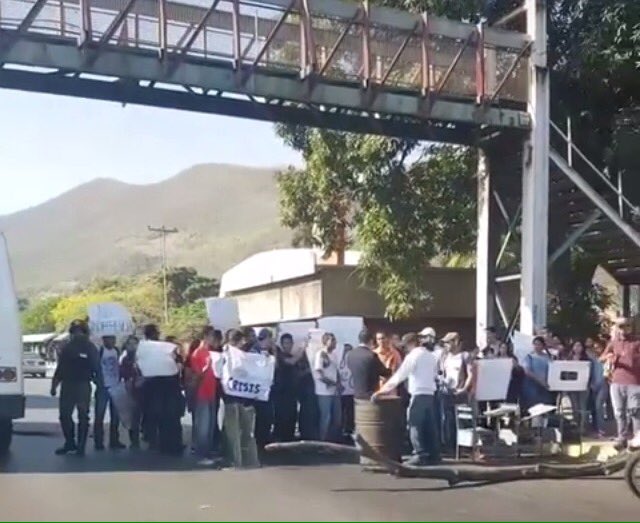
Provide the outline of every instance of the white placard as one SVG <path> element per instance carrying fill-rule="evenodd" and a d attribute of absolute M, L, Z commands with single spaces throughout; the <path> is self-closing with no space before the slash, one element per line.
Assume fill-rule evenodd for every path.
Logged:
<path fill-rule="evenodd" d="M 247 353 L 229 345 L 222 354 L 219 361 L 214 366 L 216 376 L 220 378 L 226 395 L 261 401 L 268 401 L 270 390 L 272 385 L 275 368 L 275 357 L 262 354 Z"/>
<path fill-rule="evenodd" d="M 513 367 L 513 360 L 510 358 L 498 358 L 496 359 L 483 359 L 476 362 L 476 366 L 477 373 L 475 391 L 475 399 L 479 401 L 497 401 L 506 400 Z"/>
<path fill-rule="evenodd" d="M 337 342 L 336 355 L 339 367 L 340 379 L 340 383 L 342 387 L 342 395 L 354 395 L 353 380 L 351 373 L 346 362 L 346 354 L 344 350 L 344 345 L 349 344 L 353 347 L 357 347 L 359 335 L 364 327 L 364 321 L 362 317 L 327 317 L 318 319 L 318 325 L 320 329 L 334 334 Z"/>
<path fill-rule="evenodd" d="M 286 333 L 290 334 L 293 338 L 294 348 L 298 349 L 305 347 L 309 338 L 309 331 L 316 328 L 316 321 L 301 321 L 299 322 L 283 322 L 278 324 L 278 338 Z"/>
<path fill-rule="evenodd" d="M 518 331 L 514 331 L 512 337 L 513 351 L 514 355 L 518 360 L 519 364 L 522 365 L 527 355 L 532 352 L 533 348 L 533 336 L 527 335 L 522 333 Z"/>
<path fill-rule="evenodd" d="M 172 376 L 177 374 L 179 369 L 175 360 L 176 345 L 172 343 L 155 341 L 143 340 L 139 344 L 136 354 L 136 362 L 142 374 L 145 378 L 166 376 Z"/>
<path fill-rule="evenodd" d="M 207 314 L 210 324 L 215 328 L 221 330 L 223 335 L 230 329 L 241 327 L 238 305 L 236 298 L 214 298 L 205 299 Z"/>
<path fill-rule="evenodd" d="M 313 369 L 316 355 L 318 351 L 322 349 L 322 338 L 325 331 L 318 329 L 314 328 L 309 330 L 308 336 L 308 340 L 305 349 L 306 355 L 311 369 Z"/>
<path fill-rule="evenodd" d="M 586 391 L 589 383 L 591 363 L 590 361 L 553 361 L 549 363 L 548 378 L 549 390 L 559 392 L 575 392 Z"/>
<path fill-rule="evenodd" d="M 88 306 L 89 325 L 90 333 L 93 338 L 99 338 L 105 336 L 115 336 L 121 338 L 134 333 L 135 327 L 130 313 L 128 309 L 119 303 L 100 303 Z"/>

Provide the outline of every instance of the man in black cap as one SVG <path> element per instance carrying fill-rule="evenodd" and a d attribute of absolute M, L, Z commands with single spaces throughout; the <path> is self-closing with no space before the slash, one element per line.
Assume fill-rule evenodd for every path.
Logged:
<path fill-rule="evenodd" d="M 71 324 L 69 330 L 70 337 L 68 342 L 63 346 L 52 381 L 51 390 L 51 395 L 56 396 L 58 385 L 62 385 L 59 403 L 59 417 L 61 426 L 65 439 L 65 445 L 54 452 L 58 455 L 64 455 L 70 453 L 74 453 L 79 456 L 84 456 L 89 427 L 89 414 L 91 394 L 91 380 L 99 387 L 103 386 L 97 349 L 89 339 L 89 330 L 87 324 L 84 320 L 74 320 Z M 76 443 L 75 436 L 75 428 L 72 416 L 75 409 L 78 413 L 78 437 Z"/>

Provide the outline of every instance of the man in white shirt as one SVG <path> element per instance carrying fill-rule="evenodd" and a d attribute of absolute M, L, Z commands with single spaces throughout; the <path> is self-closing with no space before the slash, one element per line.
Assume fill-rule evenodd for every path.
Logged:
<path fill-rule="evenodd" d="M 109 407 L 110 421 L 110 430 L 109 447 L 112 449 L 124 449 L 125 447 L 119 440 L 119 419 L 117 411 L 110 395 L 110 389 L 118 385 L 120 380 L 119 365 L 119 352 L 116 346 L 116 340 L 115 336 L 104 336 L 102 339 L 103 342 L 99 349 L 99 359 L 103 386 L 96 389 L 95 398 L 95 411 L 94 440 L 95 450 L 104 450 L 104 419 L 107 407 Z"/>
<path fill-rule="evenodd" d="M 339 442 L 341 434 L 341 411 L 339 381 L 338 364 L 335 353 L 336 339 L 332 333 L 325 333 L 322 338 L 323 348 L 317 352 L 314 359 L 313 370 L 315 389 L 320 415 L 320 440 Z"/>
<path fill-rule="evenodd" d="M 409 353 L 395 374 L 373 395 L 372 399 L 390 392 L 403 382 L 408 379 L 408 391 L 411 397 L 407 415 L 409 434 L 414 454 L 408 463 L 414 465 L 434 464 L 440 462 L 440 448 L 437 427 L 437 413 L 435 399 L 437 368 L 437 361 L 432 351 L 420 345 L 418 337 L 414 332 L 403 336 L 403 343 Z"/>

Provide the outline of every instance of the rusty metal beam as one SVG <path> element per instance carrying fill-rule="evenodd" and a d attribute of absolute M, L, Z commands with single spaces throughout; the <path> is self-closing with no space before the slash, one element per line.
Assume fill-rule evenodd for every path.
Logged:
<path fill-rule="evenodd" d="M 492 94 L 487 102 L 488 104 L 492 104 L 506 83 L 508 79 L 513 72 L 524 55 L 531 47 L 534 42 L 530 41 L 522 48 L 517 56 L 509 68 Z"/>
<path fill-rule="evenodd" d="M 259 63 L 267 49 L 270 44 L 280 28 L 284 23 L 286 19 L 290 13 L 296 2 L 296 0 L 291 0 L 288 6 L 276 24 L 272 29 L 266 39 L 262 47 L 253 62 L 253 66 L 255 66 Z"/>
<path fill-rule="evenodd" d="M 369 86 L 371 74 L 370 73 L 371 64 L 370 41 L 370 13 L 369 0 L 363 0 L 363 14 L 364 16 L 362 34 L 362 84 L 364 88 L 368 88 Z"/>
<path fill-rule="evenodd" d="M 158 0 L 158 34 L 159 52 L 162 59 L 166 54 L 168 42 L 167 37 L 167 0 Z"/>
<path fill-rule="evenodd" d="M 436 96 L 441 94 L 444 87 L 448 81 L 456 66 L 459 62 L 464 52 L 471 42 L 474 36 L 477 32 L 477 30 L 472 30 L 467 37 L 464 42 L 462 46 L 454 58 L 444 75 L 436 89 Z"/>
<path fill-rule="evenodd" d="M 220 0 L 214 0 L 198 23 L 194 31 L 189 38 L 185 43 L 183 47 L 180 48 L 180 53 L 184 55 L 190 50 L 199 35 L 205 27 L 209 18 L 214 11 L 218 5 Z"/>
<path fill-rule="evenodd" d="M 17 29 L 18 33 L 23 33 L 27 31 L 31 26 L 42 10 L 45 6 L 48 0 L 37 0 L 33 5 L 24 18 L 21 22 Z"/>
<path fill-rule="evenodd" d="M 421 45 L 421 94 L 423 97 L 427 96 L 431 88 L 430 73 L 430 64 L 429 41 L 429 20 L 427 12 L 422 13 L 422 28 L 423 26 Z"/>
<path fill-rule="evenodd" d="M 112 37 L 113 37 L 120 26 L 124 21 L 128 15 L 135 4 L 136 0 L 129 0 L 125 7 L 120 11 L 118 13 L 104 33 L 102 35 L 98 42 L 99 46 L 107 44 Z"/>
<path fill-rule="evenodd" d="M 395 54 L 391 62 L 380 83 L 381 87 L 385 84 L 389 77 L 393 69 L 397 63 L 400 57 L 415 34 L 415 32 L 418 28 L 419 24 L 417 22 L 412 31 L 408 34 Z"/>
<path fill-rule="evenodd" d="M 333 59 L 339 47 L 342 43 L 350 30 L 360 17 L 362 13 L 362 9 L 359 7 L 354 16 L 350 19 L 348 23 L 345 27 L 332 47 L 325 61 L 320 69 L 319 74 L 321 76 L 325 73 L 330 63 Z"/>
<path fill-rule="evenodd" d="M 233 43 L 234 69 L 237 70 L 240 65 L 241 61 L 241 50 L 240 27 L 240 9 L 239 0 L 232 0 L 232 23 Z"/>
<path fill-rule="evenodd" d="M 317 69 L 317 61 L 314 34 L 313 32 L 311 12 L 309 7 L 308 0 L 299 0 L 299 7 L 301 34 L 301 47 L 301 66 L 300 75 L 301 79 L 306 78 L 310 72 L 315 72 Z"/>
<path fill-rule="evenodd" d="M 485 25 L 484 21 L 480 21 L 477 26 L 478 36 L 476 47 L 476 103 L 480 105 L 484 102 L 485 96 L 485 53 L 484 55 L 485 41 L 484 37 L 485 31 Z"/>

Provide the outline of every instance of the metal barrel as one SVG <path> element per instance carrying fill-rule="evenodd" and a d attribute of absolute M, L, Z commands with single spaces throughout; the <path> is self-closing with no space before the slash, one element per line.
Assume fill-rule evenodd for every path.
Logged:
<path fill-rule="evenodd" d="M 404 406 L 401 398 L 397 397 L 379 398 L 376 402 L 355 399 L 355 417 L 356 431 L 370 446 L 381 454 L 395 461 L 401 461 L 404 433 Z M 362 455 L 359 462 L 364 466 L 375 466 L 374 462 Z"/>

